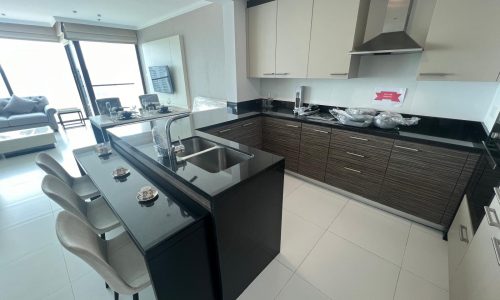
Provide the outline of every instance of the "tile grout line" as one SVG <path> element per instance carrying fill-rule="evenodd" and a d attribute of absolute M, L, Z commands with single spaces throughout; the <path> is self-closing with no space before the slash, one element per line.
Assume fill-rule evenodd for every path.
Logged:
<path fill-rule="evenodd" d="M 364 248 L 364 247 L 357 244 L 337 234 L 333 232 L 328 232 L 333 235 L 361 249 L 368 252 L 373 255 L 386 262 L 398 268 L 400 268 L 402 267 L 393 262 L 368 249 Z"/>
<path fill-rule="evenodd" d="M 65 256 L 63 247 L 58 243 L 58 244 L 60 247 L 60 251 L 63 258 L 64 263 L 66 271 L 68 281 L 71 288 L 71 292 L 73 296 L 73 299 L 75 299 L 75 294 L 73 288 L 73 286 L 69 272 L 68 264 L 66 260 L 66 256 Z M 52 215 L 54 219 L 54 224 L 56 221 L 55 219 L 56 217 L 55 213 L 51 205 L 51 209 Z M 57 214 L 59 213 L 58 211 Z M 49 204 L 50 206 L 50 203 Z M 55 231 L 55 228 L 54 229 Z M 58 240 L 59 242 L 59 239 Z"/>
<path fill-rule="evenodd" d="M 400 276 L 403 269 L 403 266 L 406 255 L 409 239 L 411 232 L 412 226 L 413 228 L 413 223 L 410 223 L 410 229 L 409 229 L 407 237 L 405 246 L 402 260 L 398 275 L 396 282 L 396 283 L 393 296 L 393 300 L 394 300 L 397 292 L 397 290 L 399 283 Z"/>

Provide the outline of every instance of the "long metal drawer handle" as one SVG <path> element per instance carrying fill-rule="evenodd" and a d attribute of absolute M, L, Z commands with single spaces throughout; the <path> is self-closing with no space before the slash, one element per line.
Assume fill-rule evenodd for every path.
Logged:
<path fill-rule="evenodd" d="M 289 75 L 289 73 L 287 72 L 283 73 L 277 73 L 274 75 L 281 75 L 279 76 Z"/>
<path fill-rule="evenodd" d="M 487 206 L 484 206 L 485 214 L 489 225 L 492 226 L 500 228 L 500 221 L 496 212 L 496 210 Z"/>
<path fill-rule="evenodd" d="M 419 150 L 414 148 L 405 147 L 396 145 L 393 145 L 397 148 L 398 148 L 411 151 L 415 152 L 419 152 Z"/>
<path fill-rule="evenodd" d="M 300 126 L 296 125 L 286 124 L 287 128 L 288 127 L 298 128 Z"/>
<path fill-rule="evenodd" d="M 346 167 L 343 168 L 345 169 L 353 172 L 360 173 L 361 175 L 362 172 L 358 170 Z"/>
<path fill-rule="evenodd" d="M 492 241 L 495 254 L 497 259 L 497 262 L 500 266 L 500 240 L 494 237 L 492 237 Z"/>
<path fill-rule="evenodd" d="M 251 125 L 255 123 L 251 122 L 249 123 L 243 124 L 242 127 L 250 126 Z"/>
<path fill-rule="evenodd" d="M 461 224 L 460 225 L 460 241 L 467 243 L 469 243 L 467 227 Z"/>
<path fill-rule="evenodd" d="M 346 152 L 346 154 L 358 157 L 365 158 L 365 156 L 363 155 L 358 154 L 350 152 Z"/>
<path fill-rule="evenodd" d="M 349 74 L 347 73 L 331 73 L 328 75 L 333 76 L 344 76 Z"/>
<path fill-rule="evenodd" d="M 275 75 L 275 73 L 263 73 L 264 77 L 265 76 Z"/>
<path fill-rule="evenodd" d="M 225 130 L 220 130 L 219 133 L 223 133 L 233 130 L 231 129 L 223 129 Z"/>
<path fill-rule="evenodd" d="M 329 134 L 329 132 L 321 130 L 315 129 L 313 129 L 313 131 L 322 133 Z"/>
<path fill-rule="evenodd" d="M 364 138 L 357 137 L 353 136 L 350 136 L 351 139 L 361 140 L 364 141 L 368 141 L 368 139 Z"/>

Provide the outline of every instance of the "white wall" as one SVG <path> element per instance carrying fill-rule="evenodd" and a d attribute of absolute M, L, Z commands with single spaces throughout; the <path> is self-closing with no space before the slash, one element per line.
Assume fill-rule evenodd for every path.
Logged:
<path fill-rule="evenodd" d="M 183 37 L 184 42 L 185 58 L 187 69 L 191 99 L 198 96 L 222 99 L 226 99 L 225 70 L 224 45 L 223 23 L 222 8 L 220 4 L 212 4 L 173 18 L 157 24 L 150 26 L 138 31 L 139 44 L 179 34 Z"/>
<path fill-rule="evenodd" d="M 272 98 L 293 101 L 294 93 L 297 86 L 304 85 L 308 87 L 305 96 L 305 102 L 335 106 L 354 107 L 366 107 L 381 108 L 371 103 L 376 88 L 408 88 L 404 105 L 394 110 L 403 113 L 480 121 L 484 120 L 498 87 L 498 83 L 432 81 L 434 82 L 415 81 L 421 54 L 405 54 L 403 55 L 371 56 L 363 56 L 360 67 L 359 78 L 344 80 L 327 79 L 323 80 L 293 79 L 261 79 L 261 96 L 266 97 L 270 94 Z M 500 100 L 500 94 L 496 96 Z"/>
<path fill-rule="evenodd" d="M 165 105 L 172 105 L 187 108 L 190 106 L 187 76 L 185 72 L 182 37 L 178 35 L 170 37 L 148 42 L 141 44 L 143 67 L 143 72 L 145 76 L 146 86 L 147 93 L 154 93 L 153 83 L 149 71 L 149 67 L 154 66 L 168 66 L 174 87 L 174 94 L 160 93 L 155 93 L 158 95 L 160 102 Z"/>
<path fill-rule="evenodd" d="M 246 27 L 247 23 L 246 14 L 246 0 L 234 0 L 223 4 L 224 41 L 226 74 L 227 101 L 234 102 L 240 102 L 259 98 L 260 86 L 260 79 L 247 78 L 247 42 Z"/>

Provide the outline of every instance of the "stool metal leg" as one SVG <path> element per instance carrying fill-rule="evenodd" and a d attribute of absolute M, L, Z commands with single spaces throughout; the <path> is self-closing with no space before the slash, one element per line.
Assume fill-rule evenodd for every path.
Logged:
<path fill-rule="evenodd" d="M 119 300 L 119 294 L 116 292 L 114 292 L 114 298 L 115 300 Z"/>
<path fill-rule="evenodd" d="M 139 294 L 137 293 L 133 295 L 133 300 L 139 300 Z"/>

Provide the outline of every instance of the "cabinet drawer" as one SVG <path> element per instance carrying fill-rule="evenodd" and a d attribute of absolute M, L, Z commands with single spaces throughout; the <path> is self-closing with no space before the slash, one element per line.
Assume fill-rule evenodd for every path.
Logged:
<path fill-rule="evenodd" d="M 276 118 L 268 117 L 264 117 L 264 126 L 266 127 L 271 126 L 269 127 L 274 127 L 286 129 L 292 131 L 296 131 L 300 132 L 302 126 L 301 122 L 285 120 Z"/>
<path fill-rule="evenodd" d="M 395 140 L 392 155 L 400 157 L 405 156 L 403 160 L 408 161 L 409 165 L 419 167 L 437 169 L 439 170 L 444 168 L 453 170 L 457 172 L 461 171 L 467 159 L 468 152 L 450 149 L 446 148 L 410 142 L 398 140 Z M 446 173 L 448 170 L 444 170 Z"/>
<path fill-rule="evenodd" d="M 329 155 L 329 159 L 337 159 L 352 163 L 357 164 L 373 169 L 383 172 L 386 170 L 390 155 L 390 150 L 378 148 L 355 145 L 340 142 L 336 142 L 331 144 Z"/>
<path fill-rule="evenodd" d="M 386 178 L 382 186 L 378 201 L 383 204 L 396 209 L 424 219 L 437 224 L 440 222 L 447 204 L 449 198 L 440 196 L 433 192 L 424 190 L 417 186 L 413 187 L 397 182 L 392 181 Z"/>
<path fill-rule="evenodd" d="M 330 142 L 331 128 L 320 126 L 307 124 L 303 124 L 302 127 L 301 137 L 301 141 L 306 144 L 313 144 L 319 146 L 329 147 Z"/>
<path fill-rule="evenodd" d="M 380 182 L 376 179 L 377 175 L 360 170 L 359 166 L 342 164 L 342 162 L 334 161 L 328 163 L 325 178 L 325 182 L 333 186 L 375 201 L 378 196 L 380 188 Z"/>
<path fill-rule="evenodd" d="M 384 178 L 384 173 L 371 169 L 365 167 L 365 166 L 344 161 L 335 159 L 333 160 L 328 160 L 326 172 L 332 175 L 334 175 L 345 180 L 351 181 L 354 183 L 358 183 L 362 181 L 370 182 L 376 184 L 381 184 Z"/>
<path fill-rule="evenodd" d="M 391 149 L 394 142 L 394 140 L 389 138 L 380 137 L 368 134 L 364 134 L 352 131 L 341 130 L 337 129 L 333 129 L 332 132 L 331 146 L 333 143 L 340 142 L 367 147 L 374 147 L 384 149 Z"/>

